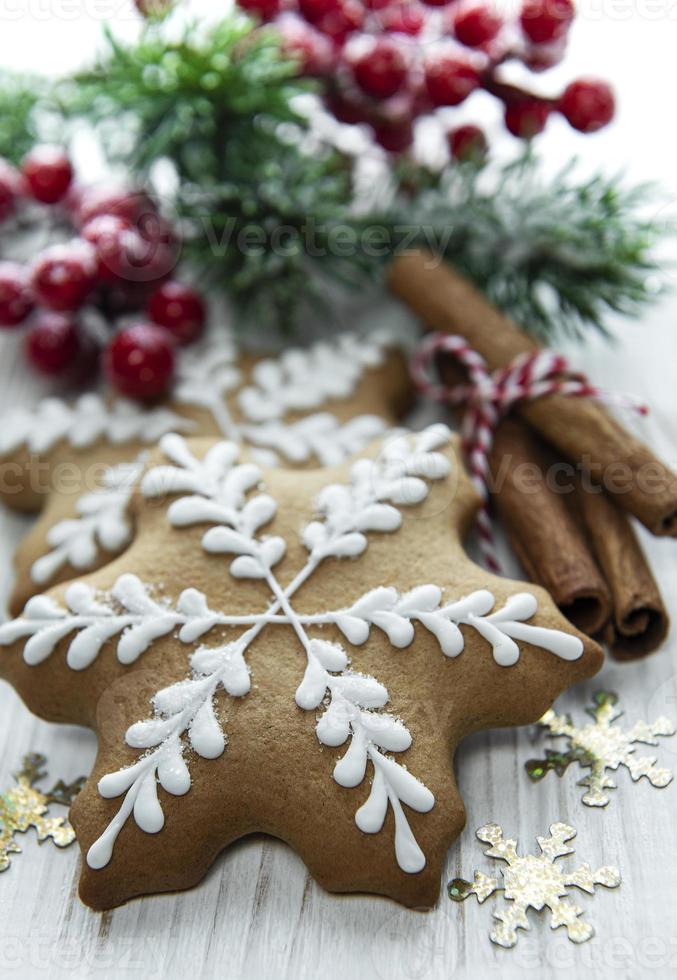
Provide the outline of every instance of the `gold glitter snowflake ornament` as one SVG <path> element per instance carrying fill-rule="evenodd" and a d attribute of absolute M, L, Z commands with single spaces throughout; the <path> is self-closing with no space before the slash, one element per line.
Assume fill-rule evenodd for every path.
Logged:
<path fill-rule="evenodd" d="M 500 825 L 489 824 L 480 828 L 476 833 L 478 839 L 491 845 L 485 852 L 488 856 L 507 862 L 507 868 L 502 869 L 503 884 L 496 878 L 476 870 L 472 883 L 459 878 L 449 882 L 448 893 L 452 900 L 459 902 L 474 894 L 482 904 L 494 891 L 503 890 L 505 899 L 512 903 L 493 914 L 498 923 L 491 931 L 490 937 L 493 942 L 506 948 L 515 946 L 518 938 L 517 929 L 530 929 L 527 912 L 530 907 L 539 911 L 546 907 L 551 911 L 551 929 L 564 926 L 571 941 L 581 943 L 591 938 L 594 933 L 593 926 L 579 918 L 583 910 L 569 899 L 567 892 L 572 885 L 593 895 L 596 884 L 614 889 L 621 881 L 619 870 L 607 865 L 594 872 L 587 863 L 569 873 L 554 863 L 556 859 L 575 851 L 565 843 L 577 835 L 575 829 L 563 823 L 555 823 L 550 826 L 550 837 L 537 837 L 541 855 L 528 854 L 522 857 L 517 854 L 515 840 L 504 840 Z"/>
<path fill-rule="evenodd" d="M 576 727 L 569 715 L 559 716 L 551 709 L 540 719 L 540 724 L 549 730 L 549 737 L 566 737 L 569 742 L 569 749 L 563 753 L 546 750 L 545 760 L 531 759 L 525 765 L 531 780 L 538 781 L 553 769 L 560 777 L 573 761 L 591 770 L 577 785 L 589 787 L 581 799 L 588 806 L 604 807 L 610 802 L 610 796 L 604 791 L 616 787 L 616 783 L 606 774 L 606 770 L 615 770 L 621 765 L 627 767 L 634 782 L 645 776 L 654 787 L 663 788 L 673 780 L 673 774 L 669 769 L 656 766 L 656 757 L 634 755 L 636 742 L 652 745 L 659 745 L 655 737 L 675 735 L 675 728 L 667 718 L 661 717 L 652 723 L 639 721 L 626 731 L 614 724 L 623 713 L 616 707 L 618 700 L 616 694 L 600 691 L 594 696 L 594 707 L 586 709 L 595 721 L 580 728 Z"/>
<path fill-rule="evenodd" d="M 66 785 L 63 781 L 58 781 L 50 791 L 44 793 L 34 785 L 45 777 L 44 767 L 46 760 L 45 755 L 33 754 L 24 757 L 21 771 L 15 774 L 16 785 L 0 796 L 0 872 L 7 870 L 10 865 L 10 853 L 20 853 L 21 849 L 15 841 L 15 834 L 26 831 L 31 827 L 36 830 L 39 843 L 51 837 L 56 846 L 65 847 L 73 842 L 75 835 L 72 827 L 65 817 L 46 817 L 50 803 L 58 803 L 68 807 L 85 782 L 84 777 Z"/>

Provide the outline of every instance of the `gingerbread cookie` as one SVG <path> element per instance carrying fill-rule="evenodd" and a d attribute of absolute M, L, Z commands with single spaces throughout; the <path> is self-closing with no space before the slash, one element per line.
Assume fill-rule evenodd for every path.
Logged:
<path fill-rule="evenodd" d="M 85 724 L 98 730 L 99 750 L 94 772 L 70 813 L 84 857 L 80 895 L 94 909 L 110 908 L 136 895 L 187 888 L 199 882 L 223 847 L 248 833 L 264 832 L 285 840 L 300 854 L 314 877 L 330 891 L 385 894 L 409 906 L 432 906 L 438 895 L 444 855 L 465 822 L 452 771 L 453 750 L 463 736 L 478 729 L 535 722 L 565 687 L 598 671 L 603 657 L 598 646 L 567 623 L 544 590 L 495 577 L 472 563 L 462 549 L 461 536 L 479 505 L 447 427 L 437 424 L 419 434 L 387 438 L 355 462 L 330 470 L 264 470 L 241 458 L 237 444 L 167 435 L 151 457 L 135 501 L 137 534 L 126 553 L 94 574 L 31 599 L 21 617 L 0 627 L 0 669 L 35 713 L 49 720 Z"/>
<path fill-rule="evenodd" d="M 95 394 L 84 395 L 72 404 L 50 398 L 33 410 L 17 409 L 6 414 L 0 434 L 0 496 L 8 505 L 20 510 L 43 510 L 39 520 L 16 554 L 17 583 L 9 607 L 16 613 L 35 592 L 107 562 L 129 544 L 133 531 L 128 509 L 131 489 L 143 466 L 145 449 L 168 431 L 219 436 L 250 446 L 255 457 L 266 465 L 334 465 L 354 454 L 387 428 L 404 408 L 409 386 L 403 357 L 384 336 L 343 336 L 330 343 L 318 343 L 306 349 L 292 349 L 276 358 L 239 358 L 226 333 L 198 347 L 180 350 L 177 377 L 169 402 L 149 409 L 121 399 L 108 401 Z"/>

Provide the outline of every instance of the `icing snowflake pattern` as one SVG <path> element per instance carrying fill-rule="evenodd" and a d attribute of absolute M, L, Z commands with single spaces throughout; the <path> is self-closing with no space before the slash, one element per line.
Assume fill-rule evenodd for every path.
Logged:
<path fill-rule="evenodd" d="M 131 814 L 142 831 L 156 833 L 165 820 L 157 794 L 157 782 L 170 794 L 181 795 L 190 790 L 191 775 L 183 753 L 188 746 L 202 758 L 217 759 L 226 749 L 226 737 L 213 705 L 217 691 L 243 698 L 252 686 L 245 653 L 262 629 L 283 623 L 294 629 L 307 663 L 294 700 L 302 710 L 320 712 L 315 731 L 321 744 L 337 747 L 350 743 L 332 772 L 337 783 L 349 789 L 363 784 L 370 763 L 373 775 L 369 797 L 356 813 L 355 822 L 364 833 L 380 832 L 389 806 L 395 818 L 395 855 L 401 869 L 413 874 L 425 867 L 425 858 L 411 830 L 402 804 L 422 814 L 434 807 L 434 794 L 393 757 L 409 749 L 413 738 L 403 722 L 386 710 L 390 693 L 376 678 L 352 670 L 343 645 L 312 636 L 313 627 L 333 624 L 353 647 L 366 643 L 373 628 L 382 631 L 394 647 L 408 647 L 418 626 L 433 635 L 443 655 L 456 658 L 465 647 L 460 625 L 474 629 L 491 645 L 496 663 L 506 667 L 518 661 L 520 639 L 567 659 L 580 658 L 584 647 L 577 637 L 527 624 L 538 608 L 536 598 L 528 593 L 515 594 L 496 612 L 493 594 L 484 589 L 447 603 L 439 586 L 424 583 L 402 595 L 389 586 L 371 589 L 346 608 L 307 614 L 296 613 L 292 599 L 325 559 L 357 558 L 368 548 L 369 534 L 395 532 L 403 522 L 402 508 L 419 504 L 427 497 L 432 482 L 446 477 L 452 464 L 439 450 L 449 443 L 448 427 L 435 424 L 416 436 L 402 436 L 387 442 L 378 460 L 360 459 L 351 468 L 350 483 L 326 486 L 316 500 L 317 517 L 300 532 L 308 560 L 287 586 L 281 584 L 274 571 L 288 549 L 283 537 L 261 533 L 277 512 L 277 502 L 261 489 L 261 472 L 255 463 L 238 463 L 238 445 L 224 441 L 211 447 L 201 461 L 194 456 L 183 438 L 171 433 L 160 442 L 168 462 L 145 473 L 141 492 L 148 498 L 173 495 L 166 514 L 174 529 L 209 524 L 200 542 L 207 554 L 227 556 L 232 578 L 264 580 L 272 602 L 262 612 L 236 615 L 210 608 L 203 593 L 187 588 L 174 604 L 152 598 L 145 584 L 133 574 L 121 575 L 109 594 L 99 595 L 80 582 L 65 591 L 66 609 L 44 595 L 29 600 L 22 617 L 0 627 L 0 645 L 25 637 L 24 660 L 35 665 L 48 658 L 61 640 L 72 634 L 66 661 L 76 671 L 90 666 L 107 640 L 117 637 L 117 658 L 130 665 L 158 638 L 178 630 L 178 640 L 192 647 L 189 676 L 156 693 L 152 699 L 153 717 L 133 724 L 126 732 L 127 744 L 143 753 L 134 765 L 102 777 L 98 790 L 104 798 L 124 797 L 119 812 L 88 853 L 87 864 L 96 869 L 108 864 L 118 833 Z M 216 648 L 198 642 L 217 626 L 243 627 L 239 637 Z"/>
<path fill-rule="evenodd" d="M 529 907 L 539 911 L 546 907 L 551 911 L 551 928 L 565 927 L 569 939 L 576 943 L 585 942 L 594 935 L 594 927 L 580 918 L 583 910 L 568 898 L 568 888 L 576 887 L 590 894 L 594 894 L 595 884 L 615 889 L 622 881 L 617 868 L 606 866 L 594 871 L 587 863 L 568 873 L 555 863 L 556 859 L 575 852 L 567 842 L 576 836 L 576 829 L 563 823 L 555 823 L 550 826 L 550 837 L 537 837 L 541 855 L 518 855 L 515 840 L 504 839 L 501 827 L 496 824 L 487 824 L 476 831 L 477 839 L 491 845 L 484 854 L 508 864 L 502 871 L 502 883 L 495 877 L 476 871 L 472 883 L 456 878 L 448 886 L 449 896 L 456 901 L 462 901 L 474 893 L 481 904 L 497 890 L 502 890 L 509 904 L 492 914 L 497 923 L 489 934 L 493 943 L 508 948 L 515 946 L 518 940 L 518 929 L 528 930 L 530 926 L 527 914 Z"/>

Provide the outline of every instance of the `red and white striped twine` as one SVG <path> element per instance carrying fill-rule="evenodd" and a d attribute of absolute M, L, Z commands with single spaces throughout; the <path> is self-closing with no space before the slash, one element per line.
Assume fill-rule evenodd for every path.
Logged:
<path fill-rule="evenodd" d="M 477 520 L 479 543 L 486 566 L 493 572 L 500 572 L 489 509 L 489 457 L 495 430 L 502 417 L 517 403 L 554 394 L 576 397 L 587 397 L 646 414 L 648 409 L 629 396 L 604 392 L 590 383 L 582 374 L 573 371 L 565 357 L 545 349 L 519 356 L 508 365 L 491 372 L 482 356 L 462 336 L 433 333 L 425 337 L 411 360 L 411 373 L 414 383 L 421 393 L 437 402 L 465 406 L 460 427 L 462 445 L 472 481 L 480 496 L 482 504 Z M 449 388 L 434 377 L 434 364 L 437 353 L 451 354 L 466 370 L 469 382 Z"/>

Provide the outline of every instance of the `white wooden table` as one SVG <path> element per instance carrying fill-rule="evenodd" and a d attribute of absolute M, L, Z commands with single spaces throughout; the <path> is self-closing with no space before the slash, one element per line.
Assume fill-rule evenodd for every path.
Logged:
<path fill-rule="evenodd" d="M 476 827 L 495 820 L 528 851 L 553 821 L 564 820 L 578 828 L 577 850 L 568 863 L 618 864 L 624 879 L 618 890 L 576 895 L 597 935 L 578 948 L 532 913 L 532 932 L 522 934 L 515 950 L 501 950 L 488 941 L 492 910 L 501 898 L 455 905 L 443 895 L 433 912 L 411 913 L 383 899 L 331 897 L 310 880 L 299 858 L 280 842 L 261 838 L 244 841 L 223 853 L 204 882 L 192 892 L 136 901 L 111 913 L 96 914 L 81 906 L 76 891 L 79 866 L 77 847 L 57 853 L 48 842 L 40 849 L 30 833 L 21 841 L 24 851 L 0 879 L 0 976 L 17 978 L 134 977 L 220 977 L 235 980 L 276 980 L 284 978 L 443 980 L 450 978 L 585 977 L 665 977 L 677 970 L 677 856 L 672 835 L 677 807 L 677 783 L 656 791 L 644 780 L 636 786 L 622 770 L 612 804 L 603 812 L 582 806 L 575 768 L 559 780 L 553 773 L 536 786 L 525 776 L 524 761 L 543 752 L 546 742 L 532 728 L 480 734 L 465 741 L 457 756 L 458 783 L 468 811 L 468 826 L 449 853 L 445 877 L 472 876 L 474 867 L 496 873 L 473 834 Z M 677 80 L 673 51 L 677 28 L 667 5 L 661 19 L 652 22 L 636 13 L 628 19 L 590 16 L 580 25 L 566 73 L 592 70 L 614 77 L 624 106 L 619 124 L 606 135 L 579 145 L 560 127 L 543 146 L 554 163 L 573 149 L 585 149 L 587 162 L 627 162 L 634 178 L 658 177 L 675 192 L 672 124 L 661 124 L 660 104 Z M 572 354 L 598 383 L 636 392 L 653 406 L 649 419 L 630 421 L 668 461 L 677 466 L 677 300 L 667 298 L 639 324 L 616 323 L 620 344 L 611 348 L 592 338 L 586 349 Z M 95 736 L 77 728 L 51 726 L 32 717 L 7 685 L 0 684 L 0 788 L 6 788 L 25 751 L 42 751 L 50 757 L 50 775 L 71 779 L 88 771 L 95 753 Z M 592 693 L 600 687 L 619 691 L 628 721 L 666 714 L 677 720 L 677 635 L 672 636 L 662 651 L 641 663 L 619 666 L 609 663 L 595 680 L 567 694 L 558 704 L 581 720 Z M 63 39 L 70 51 L 83 50 L 99 29 L 94 19 L 36 25 L 28 16 L 15 23 L 36 57 L 65 68 Z M 20 364 L 15 337 L 0 337 L 0 426 L 5 407 L 35 399 L 40 391 Z M 673 617 L 677 618 L 677 541 L 654 541 L 642 535 Z M 26 520 L 0 511 L 0 600 L 4 601 L 11 579 L 11 552 L 27 525 Z M 9 46 L 0 32 L 0 58 L 27 67 L 20 43 Z M 662 763 L 677 770 L 677 738 L 663 740 L 658 752 Z M 623 61 L 631 45 L 633 72 Z"/>

